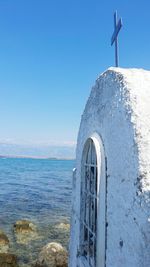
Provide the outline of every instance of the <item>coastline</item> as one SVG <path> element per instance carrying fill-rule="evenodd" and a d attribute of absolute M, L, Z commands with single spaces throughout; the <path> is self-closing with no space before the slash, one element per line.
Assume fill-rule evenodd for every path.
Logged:
<path fill-rule="evenodd" d="M 53 242 L 61 244 L 66 249 L 68 249 L 69 233 L 69 229 L 71 206 L 72 178 L 71 178 L 74 161 L 68 160 L 56 160 L 56 158 L 34 160 L 28 157 L 26 158 L 19 157 L 11 158 L 3 158 L 8 155 L 2 154 L 0 160 L 0 171 L 1 177 L 0 196 L 1 205 L 0 214 L 1 218 L 0 222 L 1 238 L 1 243 L 5 245 L 0 247 L 2 252 L 7 251 L 6 257 L 1 257 L 0 262 L 1 267 L 1 261 L 6 262 L 8 257 L 13 254 L 15 258 L 11 260 L 17 259 L 18 267 L 33 267 L 33 263 L 37 261 L 40 253 L 43 251 L 44 247 Z M 36 231 L 28 234 L 25 223 L 25 229 L 20 233 L 16 233 L 14 230 L 14 225 L 16 225 L 18 221 L 29 222 L 36 226 Z"/>

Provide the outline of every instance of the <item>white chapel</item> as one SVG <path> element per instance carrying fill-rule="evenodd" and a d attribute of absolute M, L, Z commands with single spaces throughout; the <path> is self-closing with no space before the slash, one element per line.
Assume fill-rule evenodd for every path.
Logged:
<path fill-rule="evenodd" d="M 92 89 L 91 93 L 82 116 L 78 137 L 76 156 L 76 168 L 73 172 L 72 217 L 71 222 L 70 252 L 69 267 L 150 267 L 150 71 L 139 69 L 110 68 L 100 75 Z"/>

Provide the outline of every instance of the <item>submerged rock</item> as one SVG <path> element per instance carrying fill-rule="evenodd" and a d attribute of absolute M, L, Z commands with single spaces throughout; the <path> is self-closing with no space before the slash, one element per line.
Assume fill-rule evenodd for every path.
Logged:
<path fill-rule="evenodd" d="M 17 221 L 14 225 L 14 231 L 16 238 L 16 242 L 19 244 L 28 244 L 29 242 L 38 238 L 37 228 L 36 225 L 34 225 L 31 221 L 25 220 L 21 220 Z"/>
<path fill-rule="evenodd" d="M 0 267 L 18 267 L 17 260 L 17 259 L 16 255 L 8 253 L 0 253 Z"/>
<path fill-rule="evenodd" d="M 38 260 L 37 261 L 34 265 L 34 267 L 67 267 L 68 265 L 68 254 L 66 250 L 61 244 L 54 242 L 50 243 L 49 243 L 45 246 L 44 246 L 39 254 Z"/>
<path fill-rule="evenodd" d="M 6 234 L 1 230 L 0 231 L 0 253 L 4 253 L 8 252 L 9 246 L 9 240 Z"/>
<path fill-rule="evenodd" d="M 46 235 L 46 241 L 49 242 L 53 242 L 62 243 L 64 247 L 68 248 L 69 237 L 70 233 L 69 229 L 70 227 L 68 223 L 61 222 L 61 223 L 54 224 L 50 224 L 46 227 L 41 229 L 41 234 L 44 238 Z"/>
<path fill-rule="evenodd" d="M 19 267 L 33 267 L 31 265 L 27 264 L 22 263 L 24 264 L 19 264 Z"/>
<path fill-rule="evenodd" d="M 14 229 L 15 233 L 26 233 L 35 232 L 36 230 L 36 226 L 31 222 L 27 220 L 21 220 L 17 221 L 14 225 Z"/>
<path fill-rule="evenodd" d="M 66 231 L 70 231 L 70 224 L 66 223 L 60 223 L 56 225 L 55 228 L 61 230 Z"/>

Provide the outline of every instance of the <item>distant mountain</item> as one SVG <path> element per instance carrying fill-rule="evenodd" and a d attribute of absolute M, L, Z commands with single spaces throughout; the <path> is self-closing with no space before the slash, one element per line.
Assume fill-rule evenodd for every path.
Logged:
<path fill-rule="evenodd" d="M 26 145 L 16 144 L 0 143 L 0 155 L 3 156 L 13 156 L 20 157 L 18 156 L 25 157 L 32 157 L 51 158 L 56 158 L 71 159 L 75 158 L 75 147 L 74 145 L 70 146 L 62 146 L 44 145 Z"/>

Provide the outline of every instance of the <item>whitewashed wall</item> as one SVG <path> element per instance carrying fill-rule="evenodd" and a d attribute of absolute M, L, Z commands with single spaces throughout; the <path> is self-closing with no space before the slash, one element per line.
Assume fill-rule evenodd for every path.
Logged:
<path fill-rule="evenodd" d="M 106 267 L 150 267 L 150 72 L 139 69 L 130 69 L 110 68 L 98 78 L 95 85 L 92 89 L 91 94 L 88 100 L 82 117 L 79 131 L 76 155 L 76 173 L 73 184 L 74 189 L 73 194 L 72 221 L 70 251 L 70 267 L 76 267 L 76 256 L 78 252 L 79 242 L 79 227 L 80 205 L 80 181 L 81 159 L 83 147 L 88 137 L 95 132 L 99 134 L 103 142 L 107 164 L 107 170 L 106 183 L 107 187 L 106 196 Z"/>

